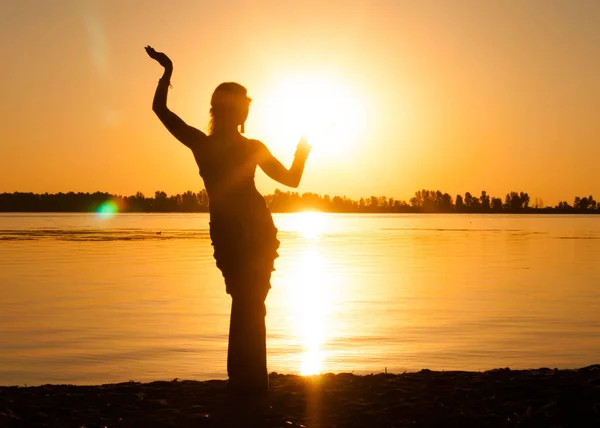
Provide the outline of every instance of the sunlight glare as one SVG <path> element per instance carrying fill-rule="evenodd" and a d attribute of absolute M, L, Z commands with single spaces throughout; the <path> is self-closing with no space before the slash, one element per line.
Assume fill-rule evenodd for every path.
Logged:
<path fill-rule="evenodd" d="M 273 128 L 273 139 L 284 141 L 288 144 L 295 144 L 303 137 L 307 137 L 308 143 L 313 145 L 313 155 L 342 155 L 348 152 L 356 143 L 366 128 L 365 121 L 365 109 L 352 90 L 344 86 L 337 79 L 323 77 L 304 77 L 290 78 L 274 86 L 267 98 L 266 102 L 268 107 L 264 114 L 267 127 Z"/>
<path fill-rule="evenodd" d="M 324 352 L 317 347 L 316 349 L 310 349 L 306 351 L 303 355 L 301 367 L 300 374 L 304 376 L 309 376 L 313 375 L 320 374 L 322 369 L 322 363 L 324 359 Z"/>
<path fill-rule="evenodd" d="M 325 357 L 325 353 L 322 349 L 328 329 L 327 314 L 330 309 L 330 292 L 331 282 L 327 275 L 324 259 L 317 250 L 311 249 L 304 252 L 298 266 L 297 284 L 293 287 L 294 292 L 290 296 L 295 322 L 295 326 L 298 336 L 302 339 L 303 353 L 301 359 L 300 374 L 305 375 L 311 375 L 321 373 L 322 363 Z"/>
<path fill-rule="evenodd" d="M 323 234 L 325 227 L 325 214 L 318 212 L 313 212 L 307 211 L 307 212 L 296 213 L 297 219 L 296 226 L 298 231 L 304 238 L 314 240 L 319 238 Z"/>

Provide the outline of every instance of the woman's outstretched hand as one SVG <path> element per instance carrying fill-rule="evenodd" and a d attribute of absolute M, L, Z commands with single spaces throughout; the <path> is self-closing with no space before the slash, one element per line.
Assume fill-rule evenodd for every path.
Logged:
<path fill-rule="evenodd" d="M 145 49 L 147 53 L 151 58 L 155 60 L 166 69 L 168 68 L 172 68 L 173 65 L 171 60 L 170 59 L 166 54 L 161 52 L 157 52 L 155 49 L 148 45 Z"/>
<path fill-rule="evenodd" d="M 306 137 L 302 137 L 300 141 L 297 146 L 295 154 L 306 158 L 309 154 L 312 148 L 312 146 L 307 143 L 307 141 Z"/>

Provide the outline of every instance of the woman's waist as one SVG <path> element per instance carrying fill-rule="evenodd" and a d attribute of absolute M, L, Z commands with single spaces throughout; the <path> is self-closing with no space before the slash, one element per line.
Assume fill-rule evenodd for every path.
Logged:
<path fill-rule="evenodd" d="M 235 213 L 241 210 L 242 211 L 262 209 L 266 209 L 266 202 L 262 195 L 255 189 L 248 189 L 250 190 L 228 191 L 214 191 L 209 193 L 209 204 L 211 208 L 211 212 L 214 210 L 219 211 Z"/>
<path fill-rule="evenodd" d="M 271 219 L 271 214 L 262 195 L 258 197 L 261 199 L 247 200 L 241 199 L 217 201 L 210 200 L 209 207 L 210 221 L 226 222 L 233 221 L 242 222 L 265 219 Z"/>
<path fill-rule="evenodd" d="M 227 243 L 231 241 L 239 242 L 239 240 L 246 241 L 260 241 L 266 243 L 271 238 L 275 239 L 278 231 L 274 223 L 269 210 L 265 208 L 264 210 L 253 210 L 232 212 L 230 211 L 225 212 L 216 210 L 210 212 L 210 235 L 214 245 L 217 243 Z"/>

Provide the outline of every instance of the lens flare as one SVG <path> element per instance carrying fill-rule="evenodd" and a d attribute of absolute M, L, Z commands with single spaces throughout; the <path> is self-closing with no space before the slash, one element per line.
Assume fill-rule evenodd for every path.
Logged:
<path fill-rule="evenodd" d="M 118 208 L 117 204 L 113 201 L 109 200 L 110 201 L 106 201 L 99 206 L 96 212 L 102 218 L 109 218 L 111 217 L 118 212 Z"/>
<path fill-rule="evenodd" d="M 103 78 L 108 77 L 109 65 L 108 46 L 106 33 L 103 24 L 102 13 L 103 2 L 97 1 L 90 1 L 88 2 L 82 2 L 81 6 L 84 24 L 88 34 L 88 39 L 90 60 L 99 75 Z"/>

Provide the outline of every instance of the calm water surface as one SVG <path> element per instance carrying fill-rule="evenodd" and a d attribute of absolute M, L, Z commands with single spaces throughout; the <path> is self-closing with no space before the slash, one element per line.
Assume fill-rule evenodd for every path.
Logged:
<path fill-rule="evenodd" d="M 332 215 L 307 213 L 274 215 L 282 246 L 267 303 L 269 370 L 291 373 L 409 371 L 425 368 L 444 370 L 481 370 L 499 367 L 579 367 L 600 362 L 600 216 L 406 215 Z M 206 214 L 122 214 L 104 218 L 92 214 L 0 214 L 0 384 L 76 383 L 82 384 L 181 378 L 188 379 L 224 378 L 230 301 L 213 259 Z"/>

